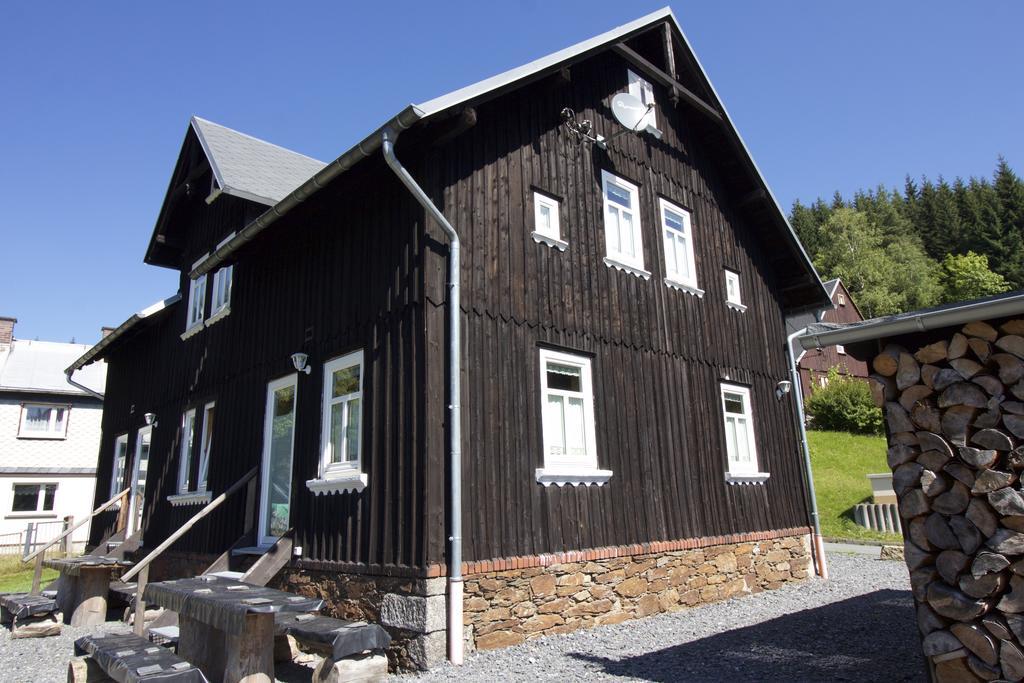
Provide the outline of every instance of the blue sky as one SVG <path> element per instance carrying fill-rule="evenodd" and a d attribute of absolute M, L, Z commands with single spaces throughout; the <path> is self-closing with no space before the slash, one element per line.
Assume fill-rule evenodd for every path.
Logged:
<path fill-rule="evenodd" d="M 4 3 L 0 15 L 0 314 L 17 316 L 16 337 L 95 342 L 101 325 L 117 325 L 135 311 L 177 290 L 176 273 L 141 263 L 190 115 L 196 114 L 321 159 L 331 160 L 408 103 L 425 100 L 590 37 L 662 6 L 664 2 L 577 1 L 353 3 L 179 2 L 70 2 Z M 831 2 L 787 0 L 778 2 L 690 2 L 672 7 L 782 205 L 882 183 L 901 186 L 904 175 L 990 175 L 999 154 L 1024 173 L 1024 101 L 1018 31 L 1024 24 L 1024 2 Z"/>

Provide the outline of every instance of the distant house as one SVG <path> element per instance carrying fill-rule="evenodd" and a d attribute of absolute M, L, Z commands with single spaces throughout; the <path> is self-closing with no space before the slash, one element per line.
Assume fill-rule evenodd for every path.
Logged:
<path fill-rule="evenodd" d="M 830 346 L 826 348 L 807 350 L 803 349 L 796 340 L 792 340 L 793 356 L 797 359 L 800 372 L 801 389 L 805 398 L 809 396 L 813 386 L 824 386 L 827 381 L 827 372 L 835 367 L 841 375 L 866 379 L 869 374 L 867 364 L 847 354 L 843 345 Z M 791 334 L 817 322 L 842 324 L 858 322 L 864 319 L 853 298 L 842 281 L 838 278 L 824 282 L 831 300 L 831 306 L 824 308 L 816 315 L 811 311 L 787 318 L 787 332 Z"/>
<path fill-rule="evenodd" d="M 101 435 L 102 400 L 96 396 L 104 390 L 106 368 L 104 363 L 95 364 L 78 374 L 76 381 L 91 391 L 70 384 L 63 370 L 91 346 L 84 344 L 14 339 L 13 334 L 16 318 L 0 317 L 0 544 L 10 549 L 24 542 L 24 533 L 30 522 L 38 526 L 38 540 L 56 536 L 64 517 L 84 518 L 92 509 L 97 454 Z M 88 537 L 88 525 L 75 532 L 73 542 L 83 547 Z"/>

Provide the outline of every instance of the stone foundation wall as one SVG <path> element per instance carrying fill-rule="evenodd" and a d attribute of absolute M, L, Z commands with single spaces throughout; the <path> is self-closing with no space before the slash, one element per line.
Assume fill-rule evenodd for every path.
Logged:
<path fill-rule="evenodd" d="M 464 616 L 469 643 L 482 650 L 514 645 L 541 636 L 566 633 L 582 628 L 623 621 L 780 587 L 787 582 L 806 579 L 811 571 L 810 537 L 805 534 L 780 536 L 767 540 L 741 540 L 744 534 L 732 537 L 740 542 L 721 543 L 688 549 L 631 553 L 632 548 L 579 552 L 588 559 L 516 569 L 486 572 L 466 577 Z M 749 538 L 768 534 L 744 535 Z"/>

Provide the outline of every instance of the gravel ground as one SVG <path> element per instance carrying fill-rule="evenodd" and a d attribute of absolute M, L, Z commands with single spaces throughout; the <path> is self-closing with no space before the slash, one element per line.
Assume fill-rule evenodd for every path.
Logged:
<path fill-rule="evenodd" d="M 655 681 L 892 681 L 925 681 L 905 564 L 898 562 L 882 562 L 868 557 L 830 553 L 830 582 L 815 581 L 674 613 L 534 640 L 520 646 L 470 655 L 462 668 L 443 666 L 425 674 L 397 677 L 402 681 L 523 681 L 542 680 L 581 681 L 617 679 Z M 12 640 L 7 629 L 0 629 L 0 681 L 15 683 L 58 683 L 66 680 L 66 669 L 75 639 L 86 633 L 128 631 L 120 621 L 97 627 L 65 628 L 59 637 Z"/>
<path fill-rule="evenodd" d="M 902 562 L 880 561 L 869 557 L 830 553 L 830 581 L 819 580 L 678 612 L 534 640 L 519 646 L 469 655 L 463 667 L 444 666 L 424 674 L 401 677 L 403 681 L 563 681 L 620 680 L 711 682 L 820 681 L 926 681 L 906 569 Z"/>

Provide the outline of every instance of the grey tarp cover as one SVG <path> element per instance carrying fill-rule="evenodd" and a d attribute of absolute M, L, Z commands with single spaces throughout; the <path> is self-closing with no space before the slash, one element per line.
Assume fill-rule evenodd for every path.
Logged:
<path fill-rule="evenodd" d="M 163 647 L 155 645 L 144 638 L 133 633 L 101 636 L 85 636 L 75 641 L 75 655 L 88 655 L 114 679 L 120 683 L 209 683 L 201 671 Z"/>
<path fill-rule="evenodd" d="M 275 616 L 275 634 L 280 635 L 288 634 L 300 641 L 320 643 L 332 647 L 332 658 L 336 661 L 367 650 L 383 650 L 389 646 L 391 639 L 385 630 L 378 625 L 364 622 L 350 622 L 319 615 L 279 614 Z"/>
<path fill-rule="evenodd" d="M 51 613 L 56 610 L 56 601 L 51 597 L 19 593 L 0 595 L 0 604 L 8 613 L 12 617 L 16 619 L 22 619 L 32 616 L 37 616 Z"/>
<path fill-rule="evenodd" d="M 81 568 L 100 567 L 128 567 L 132 565 L 132 562 L 117 558 L 102 556 L 84 555 L 84 556 L 62 559 L 48 559 L 43 562 L 44 566 L 57 570 L 63 575 L 76 576 L 80 574 Z"/>
<path fill-rule="evenodd" d="M 244 631 L 246 615 L 252 613 L 316 613 L 324 606 L 321 599 L 298 596 L 274 589 L 254 586 L 231 579 L 208 575 L 198 577 L 151 583 L 146 586 L 143 598 L 146 603 L 160 606 L 176 612 L 181 616 L 192 618 L 228 633 L 240 634 Z"/>

